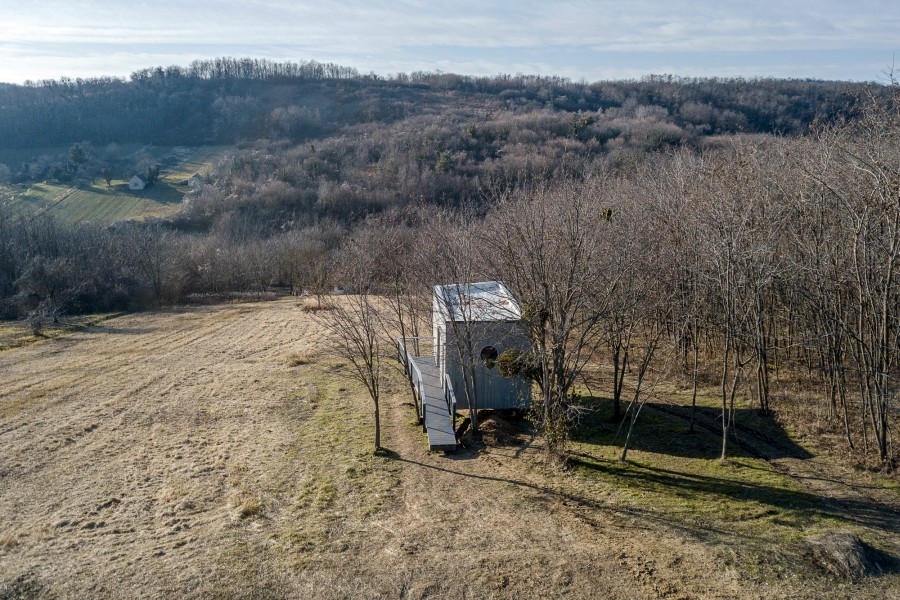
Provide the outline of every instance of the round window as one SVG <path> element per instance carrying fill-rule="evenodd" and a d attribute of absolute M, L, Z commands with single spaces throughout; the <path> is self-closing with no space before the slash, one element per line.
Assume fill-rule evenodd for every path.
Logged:
<path fill-rule="evenodd" d="M 492 346 L 485 346 L 481 351 L 480 356 L 485 365 L 488 369 L 492 368 L 495 364 L 498 357 L 498 352 L 496 348 Z"/>

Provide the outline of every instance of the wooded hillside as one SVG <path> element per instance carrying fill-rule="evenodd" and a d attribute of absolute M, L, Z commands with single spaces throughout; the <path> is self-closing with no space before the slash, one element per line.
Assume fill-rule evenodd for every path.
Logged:
<path fill-rule="evenodd" d="M 628 134 L 622 127 L 629 120 L 669 124 L 669 135 L 643 141 L 648 144 L 685 141 L 704 135 L 735 133 L 801 133 L 814 118 L 826 121 L 855 112 L 854 96 L 864 85 L 805 80 L 689 78 L 654 76 L 637 81 L 575 82 L 559 77 L 511 75 L 476 77 L 424 72 L 400 74 L 388 79 L 361 74 L 351 68 L 314 62 L 278 63 L 264 60 L 223 58 L 210 61 L 197 61 L 188 67 L 149 68 L 133 73 L 129 80 L 106 78 L 48 80 L 0 87 L 0 147 L 39 147 L 88 140 L 96 145 L 132 143 L 167 145 L 229 144 L 261 138 L 286 138 L 296 142 L 337 134 L 348 127 L 366 123 L 392 124 L 412 117 L 440 117 L 442 122 L 478 121 L 503 112 L 519 115 L 546 111 L 563 114 L 562 122 L 572 122 L 571 114 L 591 114 L 594 122 L 577 132 L 581 138 L 593 138 L 602 143 Z"/>

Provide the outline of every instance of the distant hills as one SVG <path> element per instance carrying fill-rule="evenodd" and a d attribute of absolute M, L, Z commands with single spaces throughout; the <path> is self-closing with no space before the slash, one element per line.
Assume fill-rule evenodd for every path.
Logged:
<path fill-rule="evenodd" d="M 814 119 L 826 121 L 853 114 L 864 84 L 807 80 L 653 77 L 627 81 L 575 82 L 559 77 L 508 75 L 478 77 L 426 72 L 398 75 L 390 79 L 361 74 L 352 68 L 314 62 L 279 63 L 266 60 L 222 58 L 195 62 L 187 67 L 148 68 L 133 73 L 129 79 L 107 78 L 46 80 L 25 85 L 0 84 L 0 148 L 37 147 L 88 141 L 96 145 L 132 143 L 170 145 L 230 144 L 263 138 L 300 142 L 335 135 L 362 124 L 388 124 L 415 118 L 444 123 L 479 123 L 500 115 L 554 114 L 591 116 L 591 122 L 571 133 L 605 142 L 629 135 L 622 130 L 622 118 L 669 125 L 665 135 L 639 142 L 651 146 L 695 141 L 698 137 L 738 133 L 800 133 Z M 875 86 L 875 94 L 887 88 Z"/>

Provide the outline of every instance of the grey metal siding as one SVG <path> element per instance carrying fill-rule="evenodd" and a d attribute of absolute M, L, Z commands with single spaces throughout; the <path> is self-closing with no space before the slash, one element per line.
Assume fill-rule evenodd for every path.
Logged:
<path fill-rule="evenodd" d="M 531 382 L 517 378 L 505 378 L 500 375 L 496 364 L 489 368 L 480 358 L 481 350 L 486 346 L 492 346 L 497 350 L 498 354 L 511 347 L 526 349 L 530 346 L 520 322 L 488 322 L 472 324 L 473 329 L 475 365 L 475 387 L 477 398 L 476 404 L 479 409 L 490 409 L 527 408 L 531 398 Z M 446 368 L 451 380 L 459 408 L 468 408 L 462 364 L 450 328 L 444 324 L 450 341 L 446 348 Z"/>

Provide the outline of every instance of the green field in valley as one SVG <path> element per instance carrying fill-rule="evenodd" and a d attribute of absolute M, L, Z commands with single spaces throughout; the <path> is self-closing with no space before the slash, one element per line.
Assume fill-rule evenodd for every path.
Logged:
<path fill-rule="evenodd" d="M 151 186 L 143 190 L 129 190 L 127 179 L 113 179 L 109 188 L 101 178 L 61 183 L 52 181 L 29 184 L 0 186 L 0 192 L 5 192 L 5 201 L 16 212 L 24 214 L 49 214 L 69 223 L 87 222 L 108 223 L 131 219 L 139 220 L 170 216 L 180 209 L 184 194 L 189 190 L 185 181 L 195 173 L 204 174 L 211 171 L 216 161 L 227 151 L 227 147 L 149 147 L 137 151 L 149 154 L 161 165 L 160 178 Z M 6 151 L 0 158 L 12 162 L 20 158 Z M 57 147 L 28 152 L 38 154 L 59 152 Z"/>

